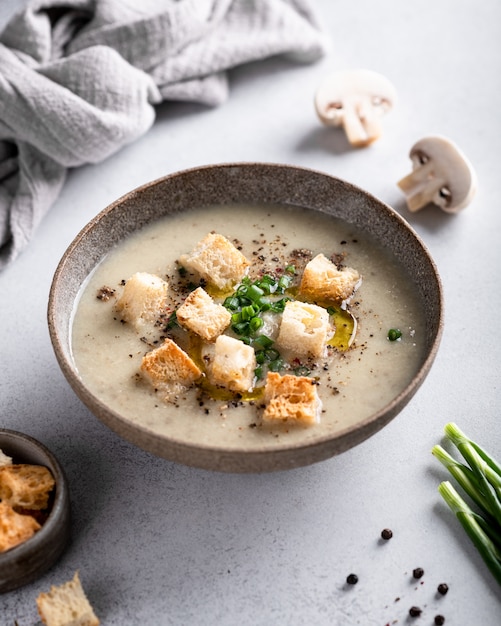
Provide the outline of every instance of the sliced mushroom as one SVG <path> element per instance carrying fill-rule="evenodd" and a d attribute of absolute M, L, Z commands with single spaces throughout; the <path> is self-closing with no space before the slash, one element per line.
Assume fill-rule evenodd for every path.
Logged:
<path fill-rule="evenodd" d="M 382 135 L 382 118 L 394 105 L 396 101 L 396 93 L 395 89 L 389 80 L 381 74 L 369 70 L 359 69 L 336 72 L 326 77 L 318 89 L 315 98 L 315 108 L 320 119 L 326 126 L 342 126 L 351 145 L 358 147 L 368 146 Z"/>
<path fill-rule="evenodd" d="M 442 136 L 428 136 L 415 143 L 410 152 L 413 170 L 410 174 L 401 179 L 397 184 L 404 193 L 409 210 L 414 213 L 430 203 L 438 206 L 447 212 L 454 213 L 467 206 L 471 201 L 476 192 L 477 184 L 476 174 L 472 166 L 465 156 L 453 142 Z"/>

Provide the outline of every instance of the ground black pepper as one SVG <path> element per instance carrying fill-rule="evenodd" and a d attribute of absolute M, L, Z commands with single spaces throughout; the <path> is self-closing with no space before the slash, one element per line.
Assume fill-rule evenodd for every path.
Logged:
<path fill-rule="evenodd" d="M 412 617 L 417 617 L 421 615 L 422 611 L 419 607 L 415 606 L 412 606 L 409 610 L 409 615 Z"/>
<path fill-rule="evenodd" d="M 437 588 L 438 593 L 439 593 L 442 595 L 446 595 L 449 589 L 447 584 L 445 583 L 440 583 Z"/>
<path fill-rule="evenodd" d="M 424 571 L 423 568 L 419 567 L 413 570 L 413 576 L 415 579 L 419 579 L 420 578 L 424 575 Z"/>
<path fill-rule="evenodd" d="M 346 581 L 348 584 L 353 585 L 357 583 L 358 581 L 358 576 L 355 574 L 352 573 L 347 576 Z"/>
<path fill-rule="evenodd" d="M 393 533 L 391 529 L 387 528 L 386 528 L 382 530 L 381 535 L 382 539 L 387 540 L 391 539 L 393 537 Z"/>

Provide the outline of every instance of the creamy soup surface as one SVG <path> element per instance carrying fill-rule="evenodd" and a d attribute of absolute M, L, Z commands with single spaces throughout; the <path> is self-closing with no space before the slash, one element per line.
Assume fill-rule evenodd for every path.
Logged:
<path fill-rule="evenodd" d="M 386 249 L 352 226 L 329 216 L 299 208 L 269 206 L 230 206 L 203 208 L 165 217 L 129 237 L 106 256 L 83 286 L 73 315 L 72 332 L 72 353 L 79 374 L 89 389 L 107 405 L 131 422 L 171 439 L 208 447 L 273 449 L 299 442 L 309 443 L 347 429 L 380 410 L 406 388 L 423 363 L 425 347 L 424 316 L 413 282 Z M 237 243 L 254 268 L 271 273 L 282 272 L 289 263 L 298 264 L 297 250 L 338 259 L 342 264 L 356 269 L 362 276 L 362 283 L 348 304 L 348 309 L 357 321 L 356 334 L 348 350 L 331 350 L 329 358 L 309 374 L 318 379 L 318 392 L 323 405 L 320 423 L 309 426 L 263 426 L 260 421 L 260 402 L 241 401 L 229 402 L 223 398 L 200 396 L 200 389 L 194 387 L 172 402 L 165 402 L 138 376 L 142 356 L 156 344 L 154 335 L 146 343 L 130 325 L 122 323 L 114 308 L 126 280 L 136 272 L 150 272 L 172 283 L 179 274 L 178 258 L 192 250 L 198 241 L 212 230 Z M 389 329 L 399 329 L 403 335 L 396 342 L 388 339 Z M 105 286 L 113 294 L 108 299 L 98 297 Z M 156 329 L 158 342 L 162 341 L 162 329 Z"/>

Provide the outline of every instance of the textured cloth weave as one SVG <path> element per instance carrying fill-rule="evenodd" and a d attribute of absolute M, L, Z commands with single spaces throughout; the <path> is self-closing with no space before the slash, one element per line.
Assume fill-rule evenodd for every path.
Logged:
<path fill-rule="evenodd" d="M 10 263 L 29 242 L 42 218 L 60 193 L 68 168 L 101 161 L 146 132 L 155 121 L 155 105 L 165 100 L 178 100 L 218 105 L 228 97 L 227 71 L 238 65 L 283 54 L 299 63 L 313 62 L 325 54 L 326 42 L 307 0 L 31 0 L 25 9 L 11 20 L 0 35 L 0 270 Z"/>

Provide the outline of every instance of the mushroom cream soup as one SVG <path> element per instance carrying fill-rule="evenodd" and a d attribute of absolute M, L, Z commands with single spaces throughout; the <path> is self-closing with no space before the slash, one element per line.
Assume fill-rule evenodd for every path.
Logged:
<path fill-rule="evenodd" d="M 129 237 L 106 256 L 87 280 L 77 301 L 72 324 L 72 354 L 80 376 L 93 394 L 132 423 L 172 439 L 211 447 L 271 449 L 297 441 L 306 442 L 347 430 L 382 409 L 407 387 L 423 363 L 425 356 L 424 317 L 413 282 L 392 256 L 390 248 L 383 248 L 365 233 L 338 219 L 318 212 L 290 206 L 229 206 L 225 205 L 183 212 L 165 217 Z M 321 253 L 341 267 L 355 268 L 363 278 L 348 304 L 332 312 L 336 330 L 326 355 L 300 371 L 315 381 L 322 406 L 319 422 L 308 426 L 262 425 L 263 399 L 259 394 L 230 395 L 209 390 L 199 383 L 166 402 L 140 375 L 143 355 L 161 344 L 171 331 L 166 323 L 157 324 L 147 333 L 140 334 L 117 313 L 116 303 L 123 292 L 125 282 L 136 272 L 155 274 L 168 282 L 174 297 L 169 313 L 182 303 L 187 292 L 181 289 L 183 269 L 177 262 L 211 231 L 223 235 L 238 248 L 250 263 L 250 276 L 291 274 L 296 282 L 307 261 Z M 397 330 L 402 334 L 397 340 L 389 340 L 389 331 Z"/>

